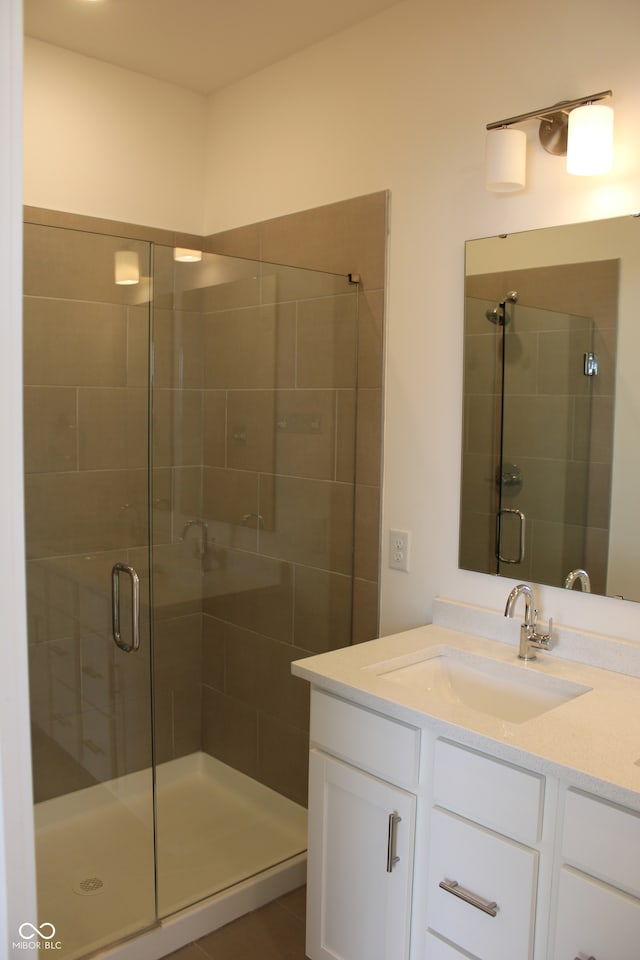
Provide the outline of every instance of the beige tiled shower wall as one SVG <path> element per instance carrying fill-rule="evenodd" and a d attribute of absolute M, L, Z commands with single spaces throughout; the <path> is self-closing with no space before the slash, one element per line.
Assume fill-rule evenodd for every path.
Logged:
<path fill-rule="evenodd" d="M 133 661 L 110 641 L 109 573 L 117 559 L 137 566 L 143 577 L 143 614 L 148 616 L 146 526 L 147 288 L 116 288 L 111 277 L 116 235 L 155 240 L 154 291 L 155 365 L 153 427 L 154 652 L 156 756 L 161 762 L 202 748 L 300 802 L 305 801 L 308 710 L 307 686 L 290 675 L 290 660 L 377 635 L 381 440 L 382 353 L 387 195 L 380 193 L 207 238 L 156 236 L 153 231 L 42 211 L 28 211 L 29 221 L 95 231 L 109 273 L 96 277 L 81 233 L 65 232 L 60 250 L 60 231 L 26 228 L 25 381 L 30 642 L 35 776 L 38 800 L 150 764 L 148 649 Z M 279 265 L 224 261 L 224 282 L 189 283 L 189 264 L 175 273 L 170 250 L 174 243 Z M 351 321 L 355 288 L 283 266 L 359 274 L 357 331 Z M 202 526 L 184 527 L 193 519 L 207 523 L 207 553 L 200 556 Z"/>
<path fill-rule="evenodd" d="M 382 353 L 387 195 L 379 193 L 206 238 L 205 250 L 261 260 L 264 283 L 273 282 L 279 305 L 235 311 L 208 319 L 207 390 L 214 393 L 206 402 L 215 417 L 220 392 L 227 391 L 226 464 L 221 450 L 205 456 L 203 491 L 205 516 L 228 523 L 218 530 L 221 538 L 240 537 L 242 551 L 228 550 L 225 562 L 237 565 L 228 572 L 257 583 L 249 594 L 204 592 L 203 746 L 207 751 L 303 804 L 306 800 L 308 733 L 308 693 L 306 685 L 290 676 L 290 661 L 301 657 L 377 636 L 381 446 Z M 342 281 L 336 281 L 340 292 L 329 289 L 327 277 L 304 274 L 293 268 L 359 275 L 357 314 Z M 255 344 L 256 360 L 235 370 L 241 341 Z M 266 340 L 257 343 L 253 331 L 258 323 Z M 238 530 L 238 517 L 247 516 Z"/>

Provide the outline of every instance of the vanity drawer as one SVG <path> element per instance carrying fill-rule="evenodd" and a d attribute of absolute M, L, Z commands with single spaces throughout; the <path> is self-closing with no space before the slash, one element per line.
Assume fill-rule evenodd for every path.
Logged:
<path fill-rule="evenodd" d="M 562 850 L 563 858 L 571 865 L 640 897 L 640 815 L 607 802 L 571 789 L 566 793 Z"/>
<path fill-rule="evenodd" d="M 313 688 L 311 698 L 310 741 L 328 752 L 384 779 L 405 786 L 414 787 L 418 784 L 419 766 L 420 732 L 417 728 L 385 717 L 379 714 Z"/>
<path fill-rule="evenodd" d="M 550 960 L 569 960 L 594 957 L 600 960 L 638 960 L 640 949 L 640 901 L 567 867 L 561 869 L 558 899 L 558 916 L 553 950 Z"/>
<path fill-rule="evenodd" d="M 430 930 L 444 937 L 481 960 L 529 960 L 532 954 L 533 928 L 537 879 L 538 856 L 537 852 L 436 808 L 432 813 L 430 836 L 427 905 L 427 925 Z M 440 882 L 457 883 L 459 892 L 470 895 L 477 905 L 468 902 L 441 887 Z M 495 917 L 480 908 L 480 904 L 490 908 L 495 903 Z"/>
<path fill-rule="evenodd" d="M 442 940 L 431 932 L 429 930 L 426 935 L 426 941 L 425 960 L 468 960 L 468 954 L 464 954 L 459 951 L 448 943 Z"/>
<path fill-rule="evenodd" d="M 444 740 L 437 740 L 435 747 L 434 780 L 434 803 L 510 837 L 531 844 L 537 843 L 541 834 L 544 787 L 544 778 L 538 775 Z"/>

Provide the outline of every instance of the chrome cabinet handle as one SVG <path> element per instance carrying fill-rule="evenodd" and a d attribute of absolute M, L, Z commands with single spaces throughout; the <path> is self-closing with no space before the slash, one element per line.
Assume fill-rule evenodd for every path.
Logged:
<path fill-rule="evenodd" d="M 497 522 L 497 557 L 500 562 L 511 564 L 523 563 L 525 555 L 525 539 L 526 517 L 521 510 L 513 508 L 502 508 L 498 513 L 496 518 Z M 506 558 L 501 555 L 501 518 L 503 514 L 515 514 L 519 519 L 519 545 L 517 558 Z"/>
<path fill-rule="evenodd" d="M 388 821 L 387 861 L 386 868 L 387 873 L 391 873 L 395 864 L 399 862 L 400 858 L 396 853 L 397 833 L 397 824 L 401 822 L 401 817 L 395 812 L 389 814 Z"/>
<path fill-rule="evenodd" d="M 591 956 L 587 959 L 590 960 L 595 960 L 597 959 L 593 956 Z M 576 956 L 574 959 L 575 960 L 582 960 L 582 958 Z"/>
<path fill-rule="evenodd" d="M 498 907 L 496 901 L 489 901 L 474 894 L 459 885 L 457 881 L 445 879 L 439 883 L 439 887 L 445 891 L 457 897 L 487 914 L 493 917 L 497 916 Z"/>
<path fill-rule="evenodd" d="M 112 632 L 113 640 L 119 648 L 128 653 L 139 650 L 140 645 L 140 579 L 135 569 L 131 566 L 121 563 L 116 563 L 112 569 Z M 120 612 L 119 577 L 120 571 L 128 574 L 131 580 L 132 598 L 131 643 L 123 641 L 120 628 Z"/>

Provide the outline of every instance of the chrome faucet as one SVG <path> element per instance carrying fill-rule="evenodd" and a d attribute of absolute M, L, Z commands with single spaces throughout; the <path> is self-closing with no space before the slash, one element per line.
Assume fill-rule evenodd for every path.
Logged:
<path fill-rule="evenodd" d="M 187 533 L 191 527 L 200 527 L 200 542 L 195 544 L 194 556 L 201 558 L 203 566 L 206 570 L 206 566 L 209 550 L 208 523 L 201 519 L 193 519 L 185 523 L 182 532 L 181 540 L 186 540 Z"/>
<path fill-rule="evenodd" d="M 568 589 L 572 589 L 577 580 L 579 582 L 582 592 L 590 593 L 591 591 L 590 579 L 586 570 L 579 568 L 571 571 L 567 576 L 564 582 L 564 587 Z"/>
<path fill-rule="evenodd" d="M 526 661 L 531 661 L 537 659 L 533 648 L 548 650 L 552 648 L 551 632 L 552 628 L 552 619 L 549 619 L 548 634 L 538 634 L 537 629 L 537 618 L 538 614 L 535 604 L 535 600 L 532 588 L 525 584 L 519 584 L 511 590 L 508 596 L 505 608 L 505 617 L 513 617 L 513 612 L 518 599 L 522 594 L 525 598 L 525 616 L 520 628 L 520 640 L 518 657 Z"/>

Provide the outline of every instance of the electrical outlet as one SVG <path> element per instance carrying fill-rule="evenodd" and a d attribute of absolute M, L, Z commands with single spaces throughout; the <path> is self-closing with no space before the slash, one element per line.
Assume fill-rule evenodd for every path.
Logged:
<path fill-rule="evenodd" d="M 409 531 L 389 530 L 389 568 L 407 572 L 409 569 L 409 555 L 410 535 Z"/>

